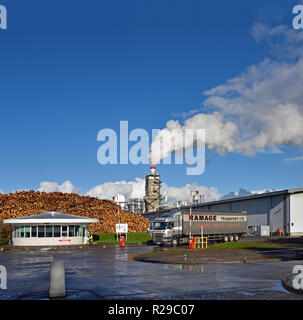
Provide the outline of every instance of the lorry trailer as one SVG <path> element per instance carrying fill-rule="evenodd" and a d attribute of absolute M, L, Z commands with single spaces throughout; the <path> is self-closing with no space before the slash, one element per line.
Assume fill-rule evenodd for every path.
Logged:
<path fill-rule="evenodd" d="M 204 236 L 208 238 L 208 241 L 237 241 L 241 238 L 246 237 L 247 233 L 247 212 L 245 211 L 238 212 L 228 211 L 215 211 L 196 209 L 181 209 L 177 211 L 164 211 L 157 214 L 157 217 L 154 218 L 150 215 L 149 230 L 149 234 L 152 236 L 154 244 L 176 246 L 188 243 L 191 237 L 199 237 Z"/>

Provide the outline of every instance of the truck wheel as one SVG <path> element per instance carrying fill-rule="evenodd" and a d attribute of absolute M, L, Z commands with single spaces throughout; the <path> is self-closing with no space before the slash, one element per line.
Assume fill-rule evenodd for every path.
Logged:
<path fill-rule="evenodd" d="M 172 242 L 172 246 L 175 247 L 179 246 L 179 242 L 178 238 L 173 238 Z"/>
<path fill-rule="evenodd" d="M 234 235 L 234 241 L 238 241 L 239 240 L 239 236 L 237 235 L 238 234 Z"/>
<path fill-rule="evenodd" d="M 227 235 L 224 235 L 223 240 L 224 242 L 228 242 L 229 239 Z"/>
<path fill-rule="evenodd" d="M 232 241 L 230 242 L 234 241 L 234 237 L 231 233 L 231 235 L 229 235 L 229 241 Z"/>

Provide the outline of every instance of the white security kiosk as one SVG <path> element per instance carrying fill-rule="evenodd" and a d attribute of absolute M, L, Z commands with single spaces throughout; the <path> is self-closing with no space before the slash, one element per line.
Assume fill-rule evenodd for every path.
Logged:
<path fill-rule="evenodd" d="M 65 214 L 64 212 L 54 211 L 49 211 L 41 214 L 11 219 L 6 219 L 2 222 L 6 224 L 11 224 L 13 229 L 12 234 L 12 244 L 16 246 L 45 246 L 72 245 L 87 244 L 89 235 L 88 230 L 89 224 L 99 222 L 99 219 L 88 218 L 80 216 Z"/>

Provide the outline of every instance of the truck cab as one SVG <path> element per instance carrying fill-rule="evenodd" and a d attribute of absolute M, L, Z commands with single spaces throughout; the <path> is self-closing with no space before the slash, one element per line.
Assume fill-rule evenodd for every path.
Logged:
<path fill-rule="evenodd" d="M 154 237 L 153 238 L 153 242 L 154 244 L 163 245 L 178 245 L 178 237 L 180 236 L 181 230 L 181 226 L 178 222 L 178 218 L 175 214 L 175 216 L 157 218 L 151 222 L 150 226 L 153 228 L 149 230 L 150 236 Z"/>

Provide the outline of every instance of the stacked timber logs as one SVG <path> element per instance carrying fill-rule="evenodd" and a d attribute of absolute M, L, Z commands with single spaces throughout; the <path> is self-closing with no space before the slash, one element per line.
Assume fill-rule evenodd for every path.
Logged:
<path fill-rule="evenodd" d="M 63 211 L 64 213 L 99 219 L 99 223 L 90 224 L 90 233 L 114 233 L 116 224 L 120 219 L 120 223 L 128 223 L 128 232 L 147 232 L 148 220 L 139 214 L 124 211 L 117 205 L 107 200 L 101 200 L 87 196 L 80 196 L 76 194 L 70 194 L 58 192 L 44 193 L 46 192 L 23 191 L 9 194 L 0 194 L 0 224 L 4 219 L 15 218 L 38 214 L 48 211 Z"/>

